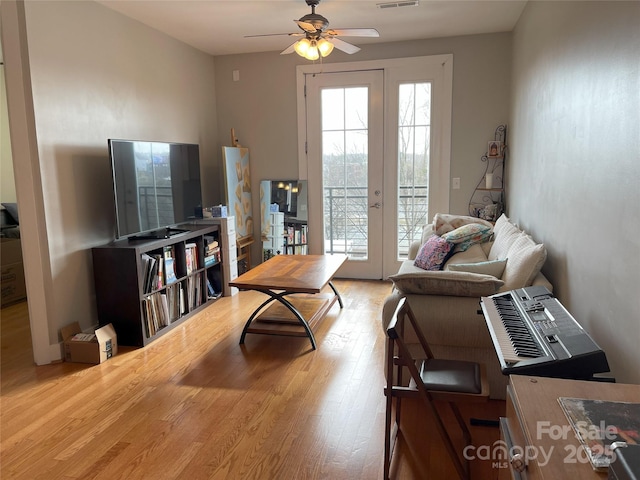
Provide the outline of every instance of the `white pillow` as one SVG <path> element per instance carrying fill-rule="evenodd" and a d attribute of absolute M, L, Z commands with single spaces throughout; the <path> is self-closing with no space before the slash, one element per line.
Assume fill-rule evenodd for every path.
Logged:
<path fill-rule="evenodd" d="M 488 255 L 489 260 L 503 259 L 508 257 L 508 251 L 510 247 L 516 239 L 522 232 L 510 222 L 508 218 L 503 214 L 496 223 L 493 230 L 494 236 L 494 240 Z"/>
<path fill-rule="evenodd" d="M 547 254 L 544 244 L 536 244 L 529 235 L 522 233 L 514 240 L 507 253 L 508 261 L 505 267 L 502 277 L 504 284 L 501 291 L 507 291 L 531 285 L 544 264 Z"/>
<path fill-rule="evenodd" d="M 497 260 L 474 263 L 457 263 L 448 265 L 448 271 L 468 272 L 489 275 L 497 278 L 501 278 L 505 269 L 507 259 L 500 259 L 502 260 Z"/>

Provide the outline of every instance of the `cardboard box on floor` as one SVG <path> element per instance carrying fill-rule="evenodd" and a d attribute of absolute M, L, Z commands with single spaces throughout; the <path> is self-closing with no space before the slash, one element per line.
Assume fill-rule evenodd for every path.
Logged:
<path fill-rule="evenodd" d="M 99 364 L 117 354 L 117 336 L 111 323 L 96 330 L 94 334 L 89 334 L 83 333 L 78 323 L 75 322 L 61 329 L 61 333 L 64 343 L 64 351 L 65 361 L 71 362 L 82 363 Z"/>

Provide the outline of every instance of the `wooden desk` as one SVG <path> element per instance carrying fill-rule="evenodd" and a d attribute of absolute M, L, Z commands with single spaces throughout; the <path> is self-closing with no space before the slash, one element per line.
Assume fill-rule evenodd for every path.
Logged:
<path fill-rule="evenodd" d="M 337 300 L 343 308 L 342 299 L 331 281 L 340 267 L 348 258 L 344 255 L 277 255 L 240 276 L 228 285 L 242 289 L 259 291 L 269 296 L 252 314 L 244 326 L 240 341 L 242 345 L 247 333 L 295 336 L 306 336 L 311 340 L 312 349 L 316 350 L 316 344 L 312 329 L 313 325 L 322 319 Z M 320 294 L 327 285 L 331 288 L 334 294 Z M 254 320 L 259 323 L 253 325 Z"/>
<path fill-rule="evenodd" d="M 501 418 L 502 440 L 511 448 L 503 430 L 510 436 L 514 446 L 528 447 L 528 457 L 539 454 L 539 458 L 529 458 L 525 471 L 520 474 L 509 467 L 508 461 L 504 459 L 495 462 L 500 463 L 499 474 L 500 479 L 554 480 L 561 479 L 581 480 L 606 479 L 607 473 L 594 472 L 558 401 L 558 397 L 570 397 L 617 401 L 640 402 L 640 385 L 621 384 L 511 375 L 507 391 L 506 422 Z"/>

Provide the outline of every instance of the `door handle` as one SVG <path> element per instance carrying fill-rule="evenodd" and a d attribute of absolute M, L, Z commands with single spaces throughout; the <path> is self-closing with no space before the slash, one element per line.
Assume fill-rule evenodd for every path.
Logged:
<path fill-rule="evenodd" d="M 375 208 L 380 209 L 381 207 L 381 203 L 379 202 L 377 202 L 372 205 L 370 205 L 370 208 Z"/>

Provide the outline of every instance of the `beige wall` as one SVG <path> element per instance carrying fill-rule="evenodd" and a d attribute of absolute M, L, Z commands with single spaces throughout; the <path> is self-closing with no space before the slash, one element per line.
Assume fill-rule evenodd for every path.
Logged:
<path fill-rule="evenodd" d="M 0 201 L 5 202 L 16 202 L 16 194 L 9 132 L 7 103 L 6 94 L 4 70 L 4 66 L 0 65 Z"/>
<path fill-rule="evenodd" d="M 55 2 L 24 2 L 40 172 L 42 179 L 44 211 L 30 212 L 43 218 L 45 224 L 51 275 L 51 301 L 47 308 L 50 345 L 58 343 L 60 327 L 76 320 L 86 329 L 97 323 L 91 254 L 91 247 L 114 239 L 113 198 L 107 147 L 107 138 L 126 138 L 200 143 L 203 175 L 203 194 L 207 202 L 216 201 L 218 193 L 215 186 L 218 173 L 214 66 L 212 57 L 93 2 Z M 30 302 L 40 301 L 41 293 L 29 290 Z M 14 146 L 14 157 L 22 155 Z"/>
<path fill-rule="evenodd" d="M 335 50 L 324 62 L 349 62 L 453 53 L 453 95 L 451 177 L 461 177 L 461 190 L 451 190 L 450 213 L 467 214 L 469 199 L 484 170 L 484 165 L 480 159 L 497 126 L 508 121 L 511 59 L 511 34 L 502 33 L 383 44 L 365 46 L 355 55 L 348 55 Z M 241 144 L 250 148 L 251 156 L 252 188 L 257 192 L 260 180 L 279 178 L 296 178 L 298 171 L 296 89 L 296 65 L 310 63 L 294 54 L 282 56 L 278 52 L 223 56 L 216 57 L 216 91 L 218 122 L 218 136 L 224 146 L 230 142 L 230 129 L 234 127 Z M 260 245 L 254 244 L 253 259 L 260 259 Z M 233 82 L 233 70 L 240 71 L 240 81 Z M 253 211 L 259 211 L 258 198 L 253 198 Z M 259 238 L 259 224 L 254 224 L 254 237 Z"/>
<path fill-rule="evenodd" d="M 618 381 L 640 383 L 640 189 L 640 2 L 529 2 L 514 32 L 510 162 L 508 182 L 509 214 L 523 227 L 547 245 L 549 257 L 543 270 L 551 280 L 561 301 L 604 349 Z"/>

